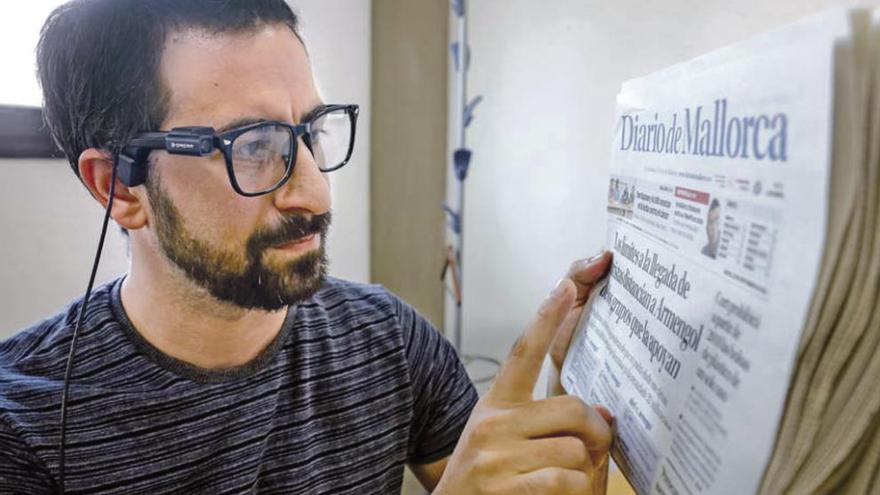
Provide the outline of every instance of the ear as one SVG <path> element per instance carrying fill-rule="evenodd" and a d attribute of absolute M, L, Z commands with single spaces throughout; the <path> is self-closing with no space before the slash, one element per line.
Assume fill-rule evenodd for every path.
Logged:
<path fill-rule="evenodd" d="M 96 200 L 105 208 L 108 204 L 113 167 L 113 157 L 106 151 L 90 148 L 81 153 L 78 164 L 80 178 Z M 129 187 L 122 183 L 117 176 L 115 187 L 111 216 L 120 226 L 130 230 L 136 230 L 144 227 L 147 223 L 143 186 Z"/>

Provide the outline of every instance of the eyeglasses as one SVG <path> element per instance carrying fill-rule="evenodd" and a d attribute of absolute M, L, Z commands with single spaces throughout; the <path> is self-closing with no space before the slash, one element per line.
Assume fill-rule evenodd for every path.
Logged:
<path fill-rule="evenodd" d="M 171 154 L 194 156 L 210 156 L 218 149 L 224 157 L 229 178 L 234 191 L 244 196 L 256 196 L 269 193 L 281 187 L 292 176 L 300 137 L 322 172 L 335 171 L 347 164 L 352 156 L 359 105 L 324 105 L 306 116 L 301 123 L 295 125 L 274 121 L 262 121 L 217 134 L 212 127 L 177 127 L 168 132 L 153 132 L 140 134 L 129 142 L 118 156 L 117 166 L 119 179 L 128 186 L 144 184 L 147 176 L 147 158 L 152 150 L 164 150 Z"/>

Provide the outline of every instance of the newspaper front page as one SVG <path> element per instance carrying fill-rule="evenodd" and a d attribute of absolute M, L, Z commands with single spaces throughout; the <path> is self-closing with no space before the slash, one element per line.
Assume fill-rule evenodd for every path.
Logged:
<path fill-rule="evenodd" d="M 834 40 L 848 32 L 843 11 L 817 17 L 625 84 L 619 94 L 608 197 L 608 247 L 615 255 L 608 282 L 597 289 L 574 337 L 562 373 L 563 387 L 587 401 L 606 405 L 616 417 L 616 438 L 611 451 L 638 494 L 743 494 L 756 492 L 771 454 L 797 347 L 817 278 L 826 225 L 832 130 Z"/>

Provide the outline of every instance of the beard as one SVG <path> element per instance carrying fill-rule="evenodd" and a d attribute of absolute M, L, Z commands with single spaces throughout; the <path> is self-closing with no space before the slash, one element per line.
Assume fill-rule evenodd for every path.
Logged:
<path fill-rule="evenodd" d="M 147 193 L 154 211 L 157 237 L 165 256 L 185 274 L 189 280 L 206 290 L 215 298 L 242 308 L 274 311 L 310 298 L 320 289 L 325 280 L 328 266 L 325 248 L 326 235 L 331 221 L 330 213 L 307 216 L 301 215 L 288 215 L 279 226 L 257 230 L 246 240 L 244 253 L 214 247 L 192 235 L 183 225 L 181 215 L 154 175 L 147 185 Z M 268 266 L 265 254 L 270 248 L 302 239 L 313 234 L 320 237 L 320 247 L 291 261 Z"/>

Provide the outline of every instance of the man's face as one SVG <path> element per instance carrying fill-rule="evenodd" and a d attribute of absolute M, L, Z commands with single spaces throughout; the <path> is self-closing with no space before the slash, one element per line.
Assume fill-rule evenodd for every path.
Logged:
<path fill-rule="evenodd" d="M 326 272 L 324 242 L 329 224 L 330 197 L 328 181 L 319 171 L 306 147 L 300 141 L 292 178 L 283 187 L 267 195 L 246 198 L 235 193 L 230 184 L 222 154 L 199 158 L 155 152 L 147 189 L 154 246 L 193 281 L 217 298 L 244 308 L 279 309 L 313 294 L 320 287 Z M 303 45 L 287 26 L 273 24 L 242 33 L 211 34 L 199 29 L 187 29 L 168 35 L 161 64 L 161 75 L 170 95 L 169 113 L 161 129 L 189 126 L 211 126 L 220 131 L 243 119 L 268 120 L 296 123 L 321 103 Z"/>
<path fill-rule="evenodd" d="M 719 224 L 721 207 L 717 207 L 710 210 L 707 219 L 706 230 L 709 244 L 713 246 L 717 246 L 720 240 L 720 231 Z"/>

